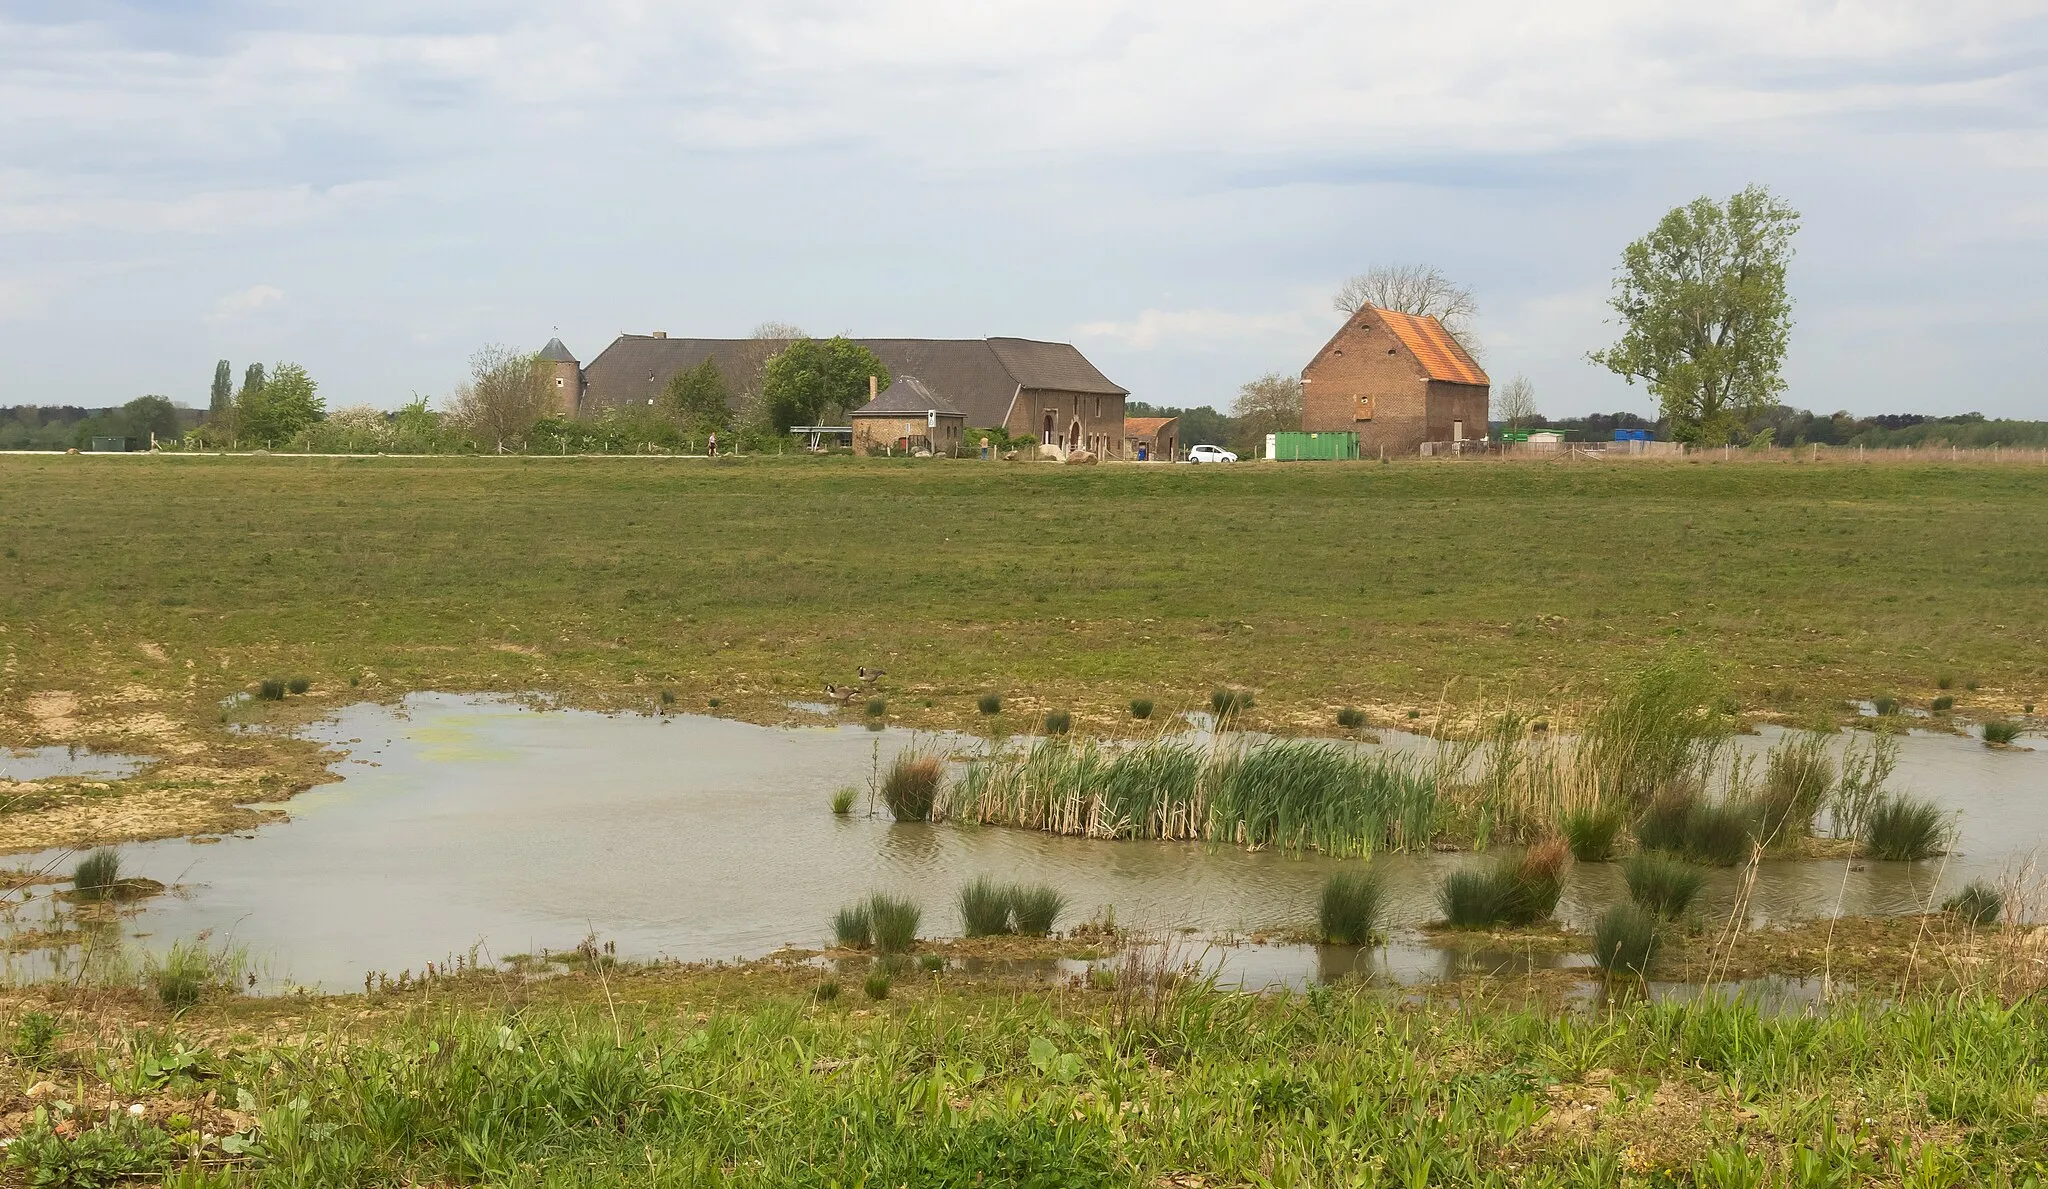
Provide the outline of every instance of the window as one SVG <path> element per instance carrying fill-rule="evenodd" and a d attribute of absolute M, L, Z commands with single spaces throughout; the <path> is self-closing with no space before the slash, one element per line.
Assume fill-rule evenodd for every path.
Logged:
<path fill-rule="evenodd" d="M 1372 420 L 1374 415 L 1373 400 L 1372 395 L 1359 395 L 1356 401 L 1357 406 L 1355 416 L 1359 420 Z"/>
<path fill-rule="evenodd" d="M 558 377 L 554 380 L 557 388 L 563 388 L 565 385 L 564 378 Z"/>
<path fill-rule="evenodd" d="M 1095 415 L 1099 420 L 1102 416 L 1102 398 L 1098 396 L 1095 402 Z"/>

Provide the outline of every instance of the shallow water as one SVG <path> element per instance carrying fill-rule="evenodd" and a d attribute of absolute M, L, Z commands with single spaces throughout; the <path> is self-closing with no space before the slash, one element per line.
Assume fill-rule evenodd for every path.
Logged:
<path fill-rule="evenodd" d="M 247 945 L 279 981 L 340 990 L 361 985 L 365 971 L 414 969 L 480 945 L 488 957 L 571 947 L 588 932 L 616 942 L 621 955 L 695 960 L 758 956 L 785 944 L 822 945 L 835 908 L 874 889 L 912 896 L 924 906 L 926 933 L 957 933 L 953 897 L 977 875 L 1055 883 L 1070 896 L 1070 922 L 1112 911 L 1120 924 L 1238 933 L 1310 921 L 1323 877 L 1341 861 L 1172 843 L 1087 841 L 991 827 L 892 824 L 882 816 L 832 817 L 825 804 L 834 787 L 866 783 L 913 735 L 843 726 L 767 728 L 701 716 L 642 717 L 530 708 L 510 701 L 422 694 L 395 708 L 361 704 L 305 731 L 347 754 L 335 767 L 342 779 L 289 801 L 290 822 L 203 846 L 180 839 L 123 847 L 124 870 L 182 887 L 133 918 L 129 928 L 157 946 L 204 931 Z M 1962 853 L 1925 864 L 1772 861 L 1762 864 L 1750 909 L 1757 923 L 1826 915 L 1913 912 L 1972 876 L 1994 877 L 2029 854 L 2048 824 L 2048 753 L 1988 750 L 1972 739 L 1918 733 L 1906 739 L 1894 784 L 1963 811 Z M 1407 985 L 1492 969 L 1583 963 L 1583 958 L 1454 954 L 1426 943 L 1412 928 L 1434 917 L 1433 884 L 1470 855 L 1380 855 L 1389 876 L 1394 944 L 1368 953 L 1309 946 L 1235 947 L 1226 952 L 1226 979 L 1257 987 L 1361 973 Z M 1623 893 L 1619 869 L 1604 863 L 1574 868 L 1558 915 L 1580 928 Z M 1716 872 L 1702 901 L 1709 916 L 1730 910 L 1739 875 Z M 1426 741 L 1387 733 L 1387 747 L 1422 746 Z M 62 868 L 66 856 L 53 851 L 28 861 Z"/>
<path fill-rule="evenodd" d="M 145 757 L 95 752 L 79 747 L 47 746 L 27 749 L 0 748 L 0 780 L 27 782 L 62 777 L 79 777 L 97 779 L 120 779 L 132 775 L 150 761 Z"/>

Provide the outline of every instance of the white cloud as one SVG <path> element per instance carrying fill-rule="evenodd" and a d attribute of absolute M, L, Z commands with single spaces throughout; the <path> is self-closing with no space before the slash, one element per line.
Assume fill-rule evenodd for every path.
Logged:
<path fill-rule="evenodd" d="M 1130 321 L 1096 321 L 1075 326 L 1071 333 L 1078 338 L 1111 338 L 1132 349 L 1149 350 L 1163 346 L 1185 349 L 1236 347 L 1255 342 L 1297 341 L 1316 332 L 1309 317 L 1300 312 L 1244 315 L 1209 309 L 1175 310 L 1145 309 Z"/>
<path fill-rule="evenodd" d="M 227 320 L 247 315 L 282 301 L 286 297 L 283 290 L 267 284 L 257 284 L 247 288 L 221 297 L 214 304 L 207 318 L 213 321 Z"/>

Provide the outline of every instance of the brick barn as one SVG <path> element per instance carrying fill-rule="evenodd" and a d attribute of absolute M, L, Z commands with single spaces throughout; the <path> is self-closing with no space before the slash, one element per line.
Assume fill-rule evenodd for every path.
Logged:
<path fill-rule="evenodd" d="M 965 415 L 913 376 L 897 374 L 890 385 L 871 402 L 850 414 L 854 448 L 862 454 L 902 455 L 925 451 L 942 456 L 957 456 L 964 447 Z"/>
<path fill-rule="evenodd" d="M 1060 450 L 1085 447 L 1099 456 L 1119 457 L 1123 454 L 1125 389 L 1109 380 L 1071 344 L 1012 338 L 976 340 L 855 339 L 878 356 L 893 376 L 909 375 L 960 412 L 967 430 L 1001 427 L 1012 437 L 1027 435 Z M 731 390 L 734 413 L 738 413 L 758 381 L 765 361 L 788 344 L 781 340 L 673 338 L 658 332 L 650 335 L 621 335 L 588 363 L 575 370 L 581 384 L 574 407 L 579 416 L 632 405 L 646 405 L 659 396 L 674 375 L 712 358 Z"/>
<path fill-rule="evenodd" d="M 1127 417 L 1124 424 L 1125 458 L 1137 460 L 1142 452 L 1148 461 L 1174 461 L 1178 456 L 1179 443 L 1177 417 Z"/>
<path fill-rule="evenodd" d="M 1311 432 L 1352 431 L 1359 435 L 1361 455 L 1416 453 L 1423 443 L 1486 438 L 1490 405 L 1490 378 L 1434 316 L 1405 314 L 1368 306 L 1354 314 L 1303 370 L 1303 429 Z"/>

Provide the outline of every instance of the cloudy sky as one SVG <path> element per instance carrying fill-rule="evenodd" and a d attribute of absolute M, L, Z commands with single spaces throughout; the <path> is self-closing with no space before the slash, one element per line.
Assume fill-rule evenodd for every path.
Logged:
<path fill-rule="evenodd" d="M 1764 182 L 1802 211 L 1789 401 L 1823 410 L 1960 412 L 2048 417 L 2041 353 L 2048 294 L 2048 13 L 2038 0 L 1730 0 L 1706 6 L 1619 0 L 1441 0 L 1427 5 L 1277 0 L 678 3 L 372 0 L 314 6 L 246 0 L 0 0 L 0 403 L 113 404 L 150 391 L 203 406 L 214 359 L 303 362 L 334 406 L 447 394 L 481 343 L 537 347 L 555 332 L 586 360 L 622 331 L 736 336 L 771 318 L 824 334 L 1068 338 L 1142 400 L 1224 406 L 1245 378 L 1299 368 L 1337 324 L 1328 298 L 1346 276 L 1377 262 L 1429 262 L 1478 291 L 1485 360 L 1497 379 L 1526 372 L 1546 413 L 1650 407 L 1645 397 L 1582 360 L 1612 338 L 1603 303 L 1619 250 L 1673 204 Z"/>

